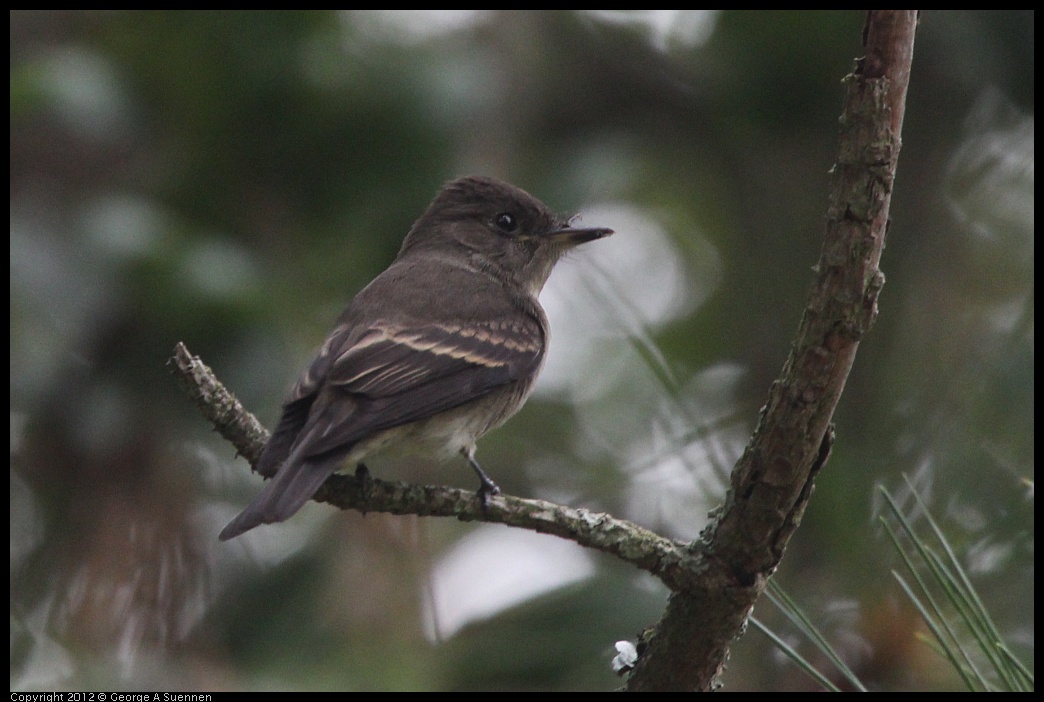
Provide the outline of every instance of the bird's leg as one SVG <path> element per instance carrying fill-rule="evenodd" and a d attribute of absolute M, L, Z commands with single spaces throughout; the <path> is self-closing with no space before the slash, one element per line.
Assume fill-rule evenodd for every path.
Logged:
<path fill-rule="evenodd" d="M 473 456 L 473 450 L 464 449 L 462 452 L 472 468 L 478 476 L 481 482 L 481 486 L 477 492 L 483 509 L 487 508 L 490 497 L 494 495 L 500 494 L 501 491 L 499 487 L 485 472 Z"/>

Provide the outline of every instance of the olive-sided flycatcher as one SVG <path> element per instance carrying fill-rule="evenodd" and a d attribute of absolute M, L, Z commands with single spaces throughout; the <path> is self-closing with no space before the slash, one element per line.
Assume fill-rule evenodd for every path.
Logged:
<path fill-rule="evenodd" d="M 476 440 L 517 413 L 529 394 L 546 355 L 551 329 L 537 298 L 556 261 L 571 247 L 612 234 L 606 228 L 575 228 L 525 191 L 493 178 L 470 176 L 447 183 L 410 230 L 395 261 L 352 300 L 318 354 L 291 389 L 279 423 L 254 469 L 270 479 L 256 499 L 221 531 L 219 539 L 228 540 L 261 524 L 285 521 L 302 507 L 332 472 L 385 448 L 420 452 L 441 459 L 462 453 L 480 478 L 482 500 L 500 491 L 474 459 Z"/>

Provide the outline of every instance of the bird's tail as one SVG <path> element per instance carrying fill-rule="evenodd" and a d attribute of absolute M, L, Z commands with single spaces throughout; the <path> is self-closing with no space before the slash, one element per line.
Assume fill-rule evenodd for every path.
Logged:
<path fill-rule="evenodd" d="M 227 541 L 259 525 L 285 521 L 299 510 L 316 492 L 322 484 L 339 466 L 345 457 L 342 452 L 335 455 L 326 455 L 303 460 L 292 454 L 277 473 L 265 486 L 261 492 L 249 506 L 229 523 L 219 534 L 220 541 Z"/>

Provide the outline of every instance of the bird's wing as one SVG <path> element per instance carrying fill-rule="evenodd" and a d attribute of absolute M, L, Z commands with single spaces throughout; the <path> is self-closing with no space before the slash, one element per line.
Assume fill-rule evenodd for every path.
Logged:
<path fill-rule="evenodd" d="M 297 394 L 312 394 L 320 383 L 332 397 L 322 408 L 314 404 L 300 436 L 308 439 L 307 456 L 317 456 L 353 443 L 381 430 L 421 420 L 477 399 L 492 390 L 524 378 L 540 366 L 544 350 L 544 333 L 537 319 L 519 315 L 511 319 L 466 324 L 372 324 L 363 334 L 353 334 L 351 343 L 338 343 L 336 332 L 298 384 Z"/>

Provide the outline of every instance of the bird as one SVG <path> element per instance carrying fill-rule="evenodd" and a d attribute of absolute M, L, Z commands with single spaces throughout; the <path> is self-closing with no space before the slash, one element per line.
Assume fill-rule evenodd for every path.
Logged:
<path fill-rule="evenodd" d="M 475 459 L 476 441 L 514 415 L 523 406 L 544 363 L 550 337 L 549 321 L 537 298 L 558 259 L 575 246 L 611 235 L 612 229 L 573 227 L 573 218 L 560 216 L 523 189 L 488 176 L 466 176 L 446 183 L 409 230 L 394 261 L 352 299 L 318 353 L 289 391 L 278 423 L 253 469 L 268 480 L 256 498 L 218 534 L 224 542 L 263 524 L 281 523 L 299 511 L 331 474 L 356 464 L 364 471 L 363 459 L 384 450 L 423 454 L 441 461 L 462 455 L 479 478 L 482 504 L 500 490 Z"/>

